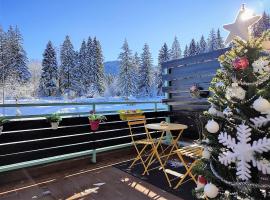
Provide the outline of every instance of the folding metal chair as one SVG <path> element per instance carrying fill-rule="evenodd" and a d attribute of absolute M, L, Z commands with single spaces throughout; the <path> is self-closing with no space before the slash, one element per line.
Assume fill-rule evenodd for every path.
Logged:
<path fill-rule="evenodd" d="M 175 152 L 183 164 L 186 170 L 185 174 L 182 175 L 184 176 L 179 177 L 180 179 L 176 186 L 175 185 L 174 189 L 177 189 L 183 182 L 187 176 L 191 176 L 190 177 L 196 184 L 197 182 L 195 176 L 197 175 L 193 174 L 192 173 L 192 169 L 195 165 L 196 163 L 201 157 L 203 149 L 202 147 L 196 144 L 191 145 L 187 146 L 186 146 L 175 151 Z M 186 161 L 184 157 L 186 157 L 193 160 L 192 161 L 190 164 L 188 161 Z M 190 180 L 189 178 L 188 180 Z"/>
<path fill-rule="evenodd" d="M 149 133 L 147 129 L 145 127 L 146 123 L 146 119 L 144 115 L 140 115 L 142 116 L 133 116 L 127 117 L 128 124 L 130 132 L 131 138 L 132 138 L 132 142 L 137 153 L 137 156 L 129 167 L 130 168 L 132 168 L 137 161 L 141 161 L 140 162 L 143 166 L 147 174 L 149 174 L 149 173 L 146 166 L 148 165 L 146 164 L 149 159 L 150 155 L 149 150 L 147 152 L 147 147 L 151 146 L 152 148 L 153 142 L 153 141 L 149 139 Z M 146 137 L 146 139 L 136 140 L 135 135 L 132 130 L 134 128 L 139 125 L 143 125 L 145 129 Z"/>

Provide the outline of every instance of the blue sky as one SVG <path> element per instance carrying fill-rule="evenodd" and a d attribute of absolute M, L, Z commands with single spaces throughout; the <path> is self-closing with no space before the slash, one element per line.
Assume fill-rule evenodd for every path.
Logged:
<path fill-rule="evenodd" d="M 51 40 L 56 47 L 59 47 L 66 35 L 70 35 L 76 50 L 80 47 L 81 41 L 89 36 L 96 36 L 101 42 L 103 48 L 104 56 L 106 61 L 117 59 L 120 49 L 126 37 L 132 50 L 140 53 L 145 41 L 149 44 L 155 63 L 161 45 L 166 41 L 170 46 L 175 35 L 177 36 L 183 49 L 185 44 L 189 42 L 193 37 L 198 40 L 202 33 L 208 35 L 210 28 L 221 28 L 222 34 L 225 37 L 228 33 L 222 29 L 222 25 L 234 21 L 236 14 L 242 3 L 246 3 L 247 7 L 252 9 L 259 14 L 264 10 L 270 12 L 270 0 L 161 0 L 0 0 L 0 25 L 6 30 L 9 25 L 17 25 L 23 34 L 24 40 L 24 46 L 27 52 L 29 59 L 42 59 L 42 54 L 48 40 Z"/>

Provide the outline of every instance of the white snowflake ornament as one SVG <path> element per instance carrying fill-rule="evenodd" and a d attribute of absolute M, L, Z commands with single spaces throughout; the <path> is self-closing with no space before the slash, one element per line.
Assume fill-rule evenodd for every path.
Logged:
<path fill-rule="evenodd" d="M 268 123 L 270 122 L 270 115 L 265 116 L 267 117 L 259 116 L 261 117 L 250 118 L 250 121 L 254 123 L 253 124 L 255 125 L 255 127 L 259 128 L 264 126 Z"/>
<path fill-rule="evenodd" d="M 254 72 L 256 73 L 263 74 L 265 72 L 270 72 L 269 60 L 268 62 L 268 60 L 264 60 L 262 57 L 252 63 L 253 69 Z"/>
<path fill-rule="evenodd" d="M 237 171 L 236 175 L 242 180 L 248 181 L 251 177 L 250 173 L 251 173 L 250 169 L 251 167 L 250 162 L 252 162 L 252 165 L 264 173 L 270 174 L 270 167 L 269 163 L 264 163 L 260 160 L 257 160 L 254 155 L 256 151 L 256 153 L 261 153 L 270 151 L 270 139 L 265 137 L 255 142 L 254 140 L 252 144 L 248 143 L 251 141 L 250 135 L 251 137 L 251 128 L 243 124 L 237 127 L 237 140 L 240 142 L 236 142 L 236 139 L 231 137 L 227 132 L 223 132 L 219 134 L 218 139 L 220 143 L 231 150 L 224 152 L 219 155 L 219 161 L 226 166 L 232 163 L 236 163 Z"/>

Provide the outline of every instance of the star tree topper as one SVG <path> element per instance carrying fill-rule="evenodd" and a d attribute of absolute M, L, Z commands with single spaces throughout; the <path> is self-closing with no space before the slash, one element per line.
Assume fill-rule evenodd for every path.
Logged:
<path fill-rule="evenodd" d="M 261 16 L 257 15 L 253 15 L 249 9 L 248 11 L 245 7 L 245 4 L 243 4 L 237 15 L 235 22 L 231 24 L 224 25 L 223 28 L 229 31 L 230 32 L 227 38 L 226 39 L 225 44 L 227 44 L 231 42 L 235 37 L 238 37 L 242 39 L 243 40 L 247 41 L 249 37 L 249 27 L 250 27 L 256 23 L 261 19 Z"/>

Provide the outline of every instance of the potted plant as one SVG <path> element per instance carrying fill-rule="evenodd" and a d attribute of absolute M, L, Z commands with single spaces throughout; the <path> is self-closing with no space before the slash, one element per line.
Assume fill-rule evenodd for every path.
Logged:
<path fill-rule="evenodd" d="M 2 133 L 3 129 L 3 125 L 9 121 L 4 117 L 0 117 L 0 135 Z"/>
<path fill-rule="evenodd" d="M 89 119 L 89 123 L 92 131 L 95 131 L 99 129 L 99 126 L 100 122 L 106 120 L 106 117 L 103 115 L 96 114 L 93 112 L 92 111 L 88 118 Z"/>
<path fill-rule="evenodd" d="M 127 120 L 127 117 L 134 116 L 132 117 L 137 116 L 141 116 L 143 113 L 143 111 L 138 109 L 136 110 L 122 110 L 118 111 L 120 116 L 120 119 L 124 121 Z"/>
<path fill-rule="evenodd" d="M 54 130 L 58 129 L 59 124 L 62 120 L 61 116 L 59 114 L 55 113 L 51 114 L 50 116 L 46 117 L 47 119 L 51 124 L 51 128 Z"/>

